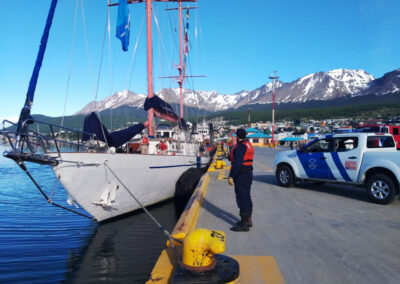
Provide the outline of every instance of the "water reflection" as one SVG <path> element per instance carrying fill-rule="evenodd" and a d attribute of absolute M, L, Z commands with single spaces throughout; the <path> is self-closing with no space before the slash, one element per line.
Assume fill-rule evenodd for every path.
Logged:
<path fill-rule="evenodd" d="M 148 216 L 141 211 L 119 219 L 102 224 L 93 223 L 88 219 L 48 204 L 29 178 L 19 168 L 12 160 L 0 156 L 0 283 L 57 283 L 61 282 L 72 283 L 97 283 L 101 282 L 124 283 L 143 283 L 148 279 L 152 269 L 165 244 L 166 239 Z M 177 220 L 173 201 L 169 201 L 157 206 L 149 207 L 150 211 L 166 229 L 172 230 Z M 47 193 L 51 192 L 55 181 L 55 176 L 50 167 L 27 163 L 30 172 Z M 53 198 L 57 203 L 64 204 L 68 196 L 61 185 L 57 184 Z M 7 149 L 4 145 L 0 145 L 0 153 Z"/>
<path fill-rule="evenodd" d="M 158 228 L 144 212 L 138 212 L 126 217 L 100 224 L 89 240 L 78 250 L 72 253 L 69 258 L 67 264 L 67 272 L 64 280 L 69 283 L 96 283 L 103 282 L 124 283 L 143 283 L 148 280 L 152 269 L 163 248 L 165 247 L 166 238 Z M 162 204 L 151 207 L 150 211 L 155 217 L 167 230 L 171 231 L 177 221 L 173 202 L 169 201 Z"/>

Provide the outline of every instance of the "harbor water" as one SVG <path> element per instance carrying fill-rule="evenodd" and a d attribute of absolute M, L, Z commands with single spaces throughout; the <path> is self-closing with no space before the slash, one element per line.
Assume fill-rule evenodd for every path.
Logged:
<path fill-rule="evenodd" d="M 0 162 L 0 283 L 102 283 L 143 283 L 148 279 L 152 269 L 166 242 L 166 238 L 148 216 L 140 210 L 129 215 L 118 219 L 99 224 L 88 219 L 48 204 L 29 178 L 13 161 L 5 158 L 1 154 Z M 28 168 L 31 173 L 49 195 L 54 188 L 53 200 L 65 206 L 68 197 L 61 185 L 55 182 L 55 176 L 50 167 L 29 163 Z M 177 220 L 174 204 L 171 200 L 150 208 L 150 211 L 167 230 L 172 230 Z M 0 145 L 0 153 L 7 149 L 7 145 Z"/>

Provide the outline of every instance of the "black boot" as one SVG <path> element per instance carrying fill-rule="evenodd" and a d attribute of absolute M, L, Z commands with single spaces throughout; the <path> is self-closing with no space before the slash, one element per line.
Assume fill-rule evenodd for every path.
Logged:
<path fill-rule="evenodd" d="M 250 215 L 248 214 L 242 214 L 241 212 L 240 217 L 241 215 L 241 221 L 237 223 L 234 227 L 231 228 L 232 231 L 243 232 L 248 232 L 250 227 L 249 221 Z"/>
<path fill-rule="evenodd" d="M 253 226 L 251 213 L 248 215 L 246 215 L 247 219 L 247 223 L 249 228 L 251 228 Z M 243 221 L 238 221 L 236 224 L 236 226 L 240 225 L 242 222 Z"/>

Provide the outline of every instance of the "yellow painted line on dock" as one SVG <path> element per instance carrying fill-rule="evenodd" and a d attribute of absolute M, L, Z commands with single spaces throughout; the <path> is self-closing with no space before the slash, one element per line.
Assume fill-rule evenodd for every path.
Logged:
<path fill-rule="evenodd" d="M 239 262 L 240 272 L 239 278 L 230 283 L 240 284 L 257 283 L 280 284 L 284 284 L 285 282 L 274 257 L 270 256 L 257 256 L 236 255 L 230 256 Z M 163 284 L 170 283 L 174 275 L 177 264 L 172 248 L 166 248 L 162 253 L 153 270 L 150 280 L 145 283 L 149 284 Z M 181 251 L 180 247 L 176 248 Z"/>
<path fill-rule="evenodd" d="M 266 283 L 279 284 L 286 283 L 273 256 L 252 256 L 239 255 L 235 256 L 231 256 L 239 262 L 240 270 L 240 277 L 232 283 Z M 188 233 L 196 227 L 197 222 L 202 202 L 206 194 L 207 189 L 210 177 L 207 172 L 200 180 L 185 209 L 172 232 L 173 237 L 178 239 L 183 240 Z M 149 284 L 165 284 L 170 283 L 174 275 L 177 263 L 173 249 L 168 247 L 163 250 L 154 267 L 151 274 L 151 278 L 145 283 Z M 175 246 L 179 257 L 182 255 L 182 246 Z M 224 177 L 227 171 L 221 171 L 218 177 Z M 269 168 L 262 165 L 259 165 L 268 171 L 273 170 Z"/>
<path fill-rule="evenodd" d="M 284 279 L 275 260 L 274 256 L 256 256 L 238 255 L 230 256 L 239 262 L 240 272 L 239 278 L 231 283 L 239 284 L 240 283 L 266 283 L 281 284 L 285 283 Z"/>
<path fill-rule="evenodd" d="M 198 217 L 200 211 L 201 205 L 206 193 L 210 177 L 207 172 L 200 180 L 195 190 L 187 204 L 172 233 L 172 237 L 183 241 L 187 234 L 194 229 L 197 223 Z M 168 283 L 174 272 L 177 264 L 176 261 L 175 256 L 171 247 L 168 247 L 163 250 L 152 271 L 150 280 L 146 282 L 147 284 L 156 283 Z M 181 256 L 181 247 L 177 247 L 179 256 Z M 175 245 L 179 245 L 176 242 Z"/>
<path fill-rule="evenodd" d="M 227 172 L 225 171 L 221 171 L 218 176 L 217 179 L 218 180 L 223 180 L 229 178 L 227 176 Z"/>
<path fill-rule="evenodd" d="M 177 266 L 178 265 L 172 248 L 168 247 L 168 248 L 164 249 L 161 254 L 152 271 L 150 280 L 147 281 L 146 284 L 154 284 L 152 283 L 163 284 L 170 283 L 173 276 L 175 272 L 175 270 Z M 181 250 L 181 248 L 177 246 L 177 249 Z M 181 255 L 181 253 L 178 254 Z"/>
<path fill-rule="evenodd" d="M 196 188 L 193 193 L 187 204 L 174 229 L 172 232 L 172 236 L 178 239 L 183 240 L 188 233 L 196 226 L 198 217 L 200 211 L 201 205 L 206 193 L 210 177 L 207 172 L 199 181 Z"/>

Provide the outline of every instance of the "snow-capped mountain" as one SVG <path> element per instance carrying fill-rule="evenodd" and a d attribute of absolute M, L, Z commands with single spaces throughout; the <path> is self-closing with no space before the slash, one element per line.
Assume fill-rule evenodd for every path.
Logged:
<path fill-rule="evenodd" d="M 383 95 L 396 93 L 400 92 L 400 69 L 396 69 L 396 70 L 387 73 L 382 76 L 382 77 L 375 80 L 371 82 L 370 83 L 367 89 L 362 92 L 362 94 L 370 94 Z"/>
<path fill-rule="evenodd" d="M 190 107 L 194 107 L 210 111 L 216 111 L 225 110 L 236 106 L 237 102 L 245 98 L 248 92 L 242 91 L 233 95 L 222 95 L 214 91 L 194 91 L 187 89 L 183 89 L 183 97 L 184 105 Z M 142 108 L 146 97 L 146 95 L 141 94 L 137 94 L 127 90 L 114 93 L 113 95 L 97 103 L 97 110 L 100 111 L 117 108 L 123 106 L 127 106 L 137 108 Z M 157 94 L 158 96 L 169 103 L 180 103 L 180 92 L 178 88 L 172 89 L 162 89 Z M 96 103 L 92 101 L 74 115 L 82 114 L 86 114 L 96 110 Z"/>
<path fill-rule="evenodd" d="M 372 94 L 381 95 L 395 93 L 400 91 L 400 69 L 387 73 L 383 77 L 376 79 L 371 75 L 363 70 L 336 69 L 326 72 L 319 72 L 307 75 L 291 82 L 287 83 L 276 81 L 275 91 L 277 103 L 301 103 L 311 101 L 324 101 L 336 99 L 344 97 L 352 97 L 361 95 Z M 255 104 L 267 104 L 272 103 L 273 84 L 271 82 L 251 91 L 243 91 L 233 94 L 220 94 L 215 91 L 194 91 L 187 89 L 183 89 L 183 101 L 185 106 L 198 108 L 209 111 L 222 111 L 231 108 L 237 108 L 241 106 Z M 131 107 L 142 108 L 147 95 L 137 94 L 126 90 L 121 92 L 117 92 L 111 96 L 97 103 L 97 110 L 101 111 L 108 109 L 112 109 L 127 105 Z M 180 103 L 180 96 L 178 87 L 173 89 L 162 89 L 156 94 L 169 103 Z M 96 103 L 92 102 L 75 114 L 85 114 L 95 110 Z"/>
<path fill-rule="evenodd" d="M 194 91 L 187 89 L 183 89 L 183 99 L 184 105 L 190 107 L 194 107 L 211 111 L 218 111 L 223 110 L 234 107 L 237 103 L 237 101 L 244 96 L 249 92 L 243 91 L 233 95 L 222 95 L 215 91 Z M 173 89 L 163 89 L 156 94 L 164 100 L 170 103 L 180 103 L 180 91 L 178 87 Z"/>
<path fill-rule="evenodd" d="M 121 106 L 127 106 L 139 108 L 142 108 L 146 97 L 146 95 L 142 94 L 137 94 L 127 90 L 122 91 L 114 93 L 112 96 L 108 97 L 97 103 L 93 101 L 88 104 L 74 115 L 82 114 L 86 114 L 96 110 L 101 111 L 108 109 L 112 109 L 117 108 Z"/>
<path fill-rule="evenodd" d="M 289 83 L 285 83 L 278 81 L 276 83 L 275 99 L 277 103 L 290 103 L 305 102 L 313 100 L 329 100 L 351 95 L 355 95 L 365 90 L 374 79 L 374 77 L 363 70 L 336 69 L 328 72 L 319 72 L 307 75 Z M 250 92 L 249 95 L 250 99 L 248 104 L 255 104 L 272 103 L 272 83 L 263 86 Z M 243 103 L 238 106 L 244 105 Z"/>

